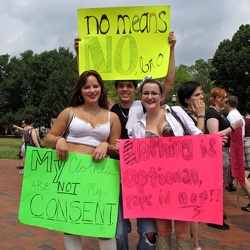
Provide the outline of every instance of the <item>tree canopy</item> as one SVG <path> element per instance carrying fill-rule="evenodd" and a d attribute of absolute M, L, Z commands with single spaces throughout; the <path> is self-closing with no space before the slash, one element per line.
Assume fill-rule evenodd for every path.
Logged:
<path fill-rule="evenodd" d="M 58 50 L 46 51 L 38 55 L 29 50 L 20 54 L 20 58 L 13 57 L 11 60 L 9 55 L 1 55 L 0 58 L 0 110 L 1 114 L 0 123 L 0 127 L 5 128 L 9 128 L 13 123 L 20 124 L 20 121 L 23 120 L 26 114 L 33 114 L 37 119 L 36 126 L 48 125 L 50 118 L 57 116 L 59 111 L 67 106 L 68 97 L 75 82 L 78 76 L 76 64 L 76 59 L 72 53 L 67 49 L 63 48 L 59 48 Z"/>
<path fill-rule="evenodd" d="M 11 57 L 7 54 L 0 56 L 0 134 L 7 129 L 11 130 L 14 123 L 19 125 L 27 113 L 32 114 L 37 118 L 36 126 L 43 126 L 48 127 L 50 119 L 56 117 L 60 111 L 67 107 L 69 96 L 78 77 L 76 57 L 67 49 L 61 47 L 58 49 L 43 52 L 40 54 L 35 54 L 30 50 L 21 53 L 19 58 L 15 57 Z M 250 25 L 241 25 L 238 30 L 234 35 L 231 41 L 227 39 L 221 42 L 216 51 L 213 59 L 206 61 L 202 59 L 196 60 L 194 65 L 188 66 L 182 64 L 176 67 L 176 74 L 175 83 L 171 92 L 165 101 L 170 105 L 172 104 L 172 96 L 176 94 L 177 90 L 181 83 L 193 79 L 200 81 L 205 95 L 205 102 L 207 103 L 208 96 L 211 89 L 215 86 L 224 87 L 229 93 L 238 96 L 240 103 L 239 107 L 242 111 L 247 101 L 250 101 L 250 71 L 249 67 L 250 63 Z M 106 81 L 105 84 L 110 98 L 118 102 L 118 98 L 112 81 Z"/>
<path fill-rule="evenodd" d="M 239 104 L 239 109 L 243 112 L 246 102 L 250 101 L 250 36 L 250 24 L 241 25 L 238 30 L 234 35 L 231 40 L 227 39 L 222 41 L 219 45 L 212 60 L 212 65 L 214 69 L 211 73 L 211 79 L 215 81 L 215 86 L 224 87 L 228 92 L 230 94 L 236 95 L 240 101 Z"/>

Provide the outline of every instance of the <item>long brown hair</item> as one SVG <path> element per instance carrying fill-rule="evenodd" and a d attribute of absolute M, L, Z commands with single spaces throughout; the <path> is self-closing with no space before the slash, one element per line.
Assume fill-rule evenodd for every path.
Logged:
<path fill-rule="evenodd" d="M 81 89 L 87 82 L 87 78 L 90 76 L 95 76 L 101 88 L 101 95 L 98 101 L 98 103 L 101 108 L 108 109 L 107 92 L 106 87 L 105 89 L 104 83 L 99 73 L 93 70 L 89 70 L 84 72 L 80 75 L 76 84 L 73 89 L 73 91 L 71 97 L 70 97 L 68 105 L 73 107 L 78 106 L 85 103 L 85 101 L 81 95 Z"/>

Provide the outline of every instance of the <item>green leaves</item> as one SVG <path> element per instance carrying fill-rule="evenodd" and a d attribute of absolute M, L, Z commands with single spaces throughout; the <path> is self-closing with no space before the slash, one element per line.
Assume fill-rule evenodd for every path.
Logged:
<path fill-rule="evenodd" d="M 234 35 L 231 41 L 227 39 L 220 43 L 212 61 L 212 64 L 214 68 L 213 72 L 211 74 L 212 80 L 215 80 L 215 86 L 224 87 L 228 92 L 230 94 L 236 95 L 240 101 L 239 104 L 239 110 L 244 111 L 244 107 L 247 102 L 250 101 L 250 88 L 249 90 L 250 79 L 250 24 L 241 25 L 238 30 Z"/>
<path fill-rule="evenodd" d="M 68 49 L 60 48 L 58 50 L 46 51 L 38 55 L 29 50 L 20 54 L 20 58 L 13 57 L 9 61 L 9 55 L 4 55 L 0 56 L 0 108 L 2 115 L 0 117 L 0 128 L 11 128 L 13 123 L 20 124 L 21 120 L 29 113 L 34 115 L 37 121 L 36 126 L 48 125 L 51 117 L 57 117 L 60 111 L 67 106 L 69 95 L 78 77 L 76 59 L 72 53 Z"/>

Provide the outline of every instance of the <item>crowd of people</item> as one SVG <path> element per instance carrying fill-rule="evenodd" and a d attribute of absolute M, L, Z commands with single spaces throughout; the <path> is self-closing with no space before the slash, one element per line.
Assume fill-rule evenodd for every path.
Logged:
<path fill-rule="evenodd" d="M 237 110 L 238 101 L 236 96 L 227 96 L 226 90 L 221 88 L 212 88 L 207 109 L 205 104 L 202 84 L 198 81 L 194 80 L 183 83 L 177 91 L 180 106 L 169 107 L 164 102 L 174 84 L 175 70 L 174 48 L 176 43 L 174 32 L 170 31 L 168 39 L 170 46 L 170 52 L 168 72 L 162 82 L 149 78 L 140 82 L 139 87 L 137 81 L 131 80 L 120 80 L 113 82 L 120 102 L 115 104 L 108 99 L 107 92 L 101 76 L 98 72 L 91 70 L 82 73 L 73 89 L 68 107 L 61 111 L 57 118 L 52 121 L 50 130 L 44 139 L 45 146 L 56 150 L 57 157 L 62 161 L 66 161 L 70 152 L 92 155 L 92 160 L 98 162 L 108 157 L 119 159 L 119 139 L 179 136 L 185 135 L 185 128 L 189 135 L 212 134 L 216 133 L 221 135 L 223 142 L 222 152 L 223 156 L 223 166 L 217 166 L 223 168 L 223 184 L 224 190 L 231 181 L 230 148 L 230 133 L 241 127 L 244 144 L 245 176 L 246 185 L 241 185 L 249 200 L 249 204 L 241 210 L 250 212 L 250 185 L 248 179 L 250 168 L 250 102 L 246 106 L 246 115 L 244 119 Z M 175 233 L 177 249 L 187 249 L 201 250 L 198 239 L 199 223 L 179 220 L 172 221 L 160 218 L 137 218 L 138 241 L 136 250 L 168 250 L 172 249 L 172 233 Z M 128 235 L 131 231 L 131 221 L 123 217 L 122 194 L 120 192 L 116 233 L 115 238 L 99 238 L 98 242 L 100 250 L 129 250 Z M 24 119 L 23 140 L 24 149 L 28 146 L 40 147 L 36 132 L 33 128 L 35 120 L 29 115 Z M 81 236 L 64 233 L 64 242 L 66 250 L 82 250 Z M 225 215 L 222 225 L 212 224 L 207 225 L 218 229 L 227 230 L 231 227 L 225 223 Z M 75 42 L 76 53 L 78 54 L 78 44 L 81 39 L 77 38 Z M 135 94 L 140 91 L 140 100 L 135 100 Z M 227 118 L 223 115 L 222 108 L 228 112 Z"/>

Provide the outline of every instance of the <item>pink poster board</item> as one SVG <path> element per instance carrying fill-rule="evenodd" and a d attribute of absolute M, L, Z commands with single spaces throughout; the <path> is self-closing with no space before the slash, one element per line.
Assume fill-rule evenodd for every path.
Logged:
<path fill-rule="evenodd" d="M 162 137 L 158 138 L 145 138 L 125 140 L 121 140 L 120 145 L 120 156 L 123 206 L 125 218 L 160 218 L 177 220 L 207 222 L 213 223 L 222 224 L 223 207 L 222 154 L 222 141 L 220 135 L 198 135 L 196 136 Z"/>
<path fill-rule="evenodd" d="M 230 146 L 231 163 L 232 171 L 232 175 L 236 180 L 244 185 L 245 185 L 244 165 L 244 150 L 242 134 L 242 128 L 239 128 L 230 134 L 231 139 Z"/>

